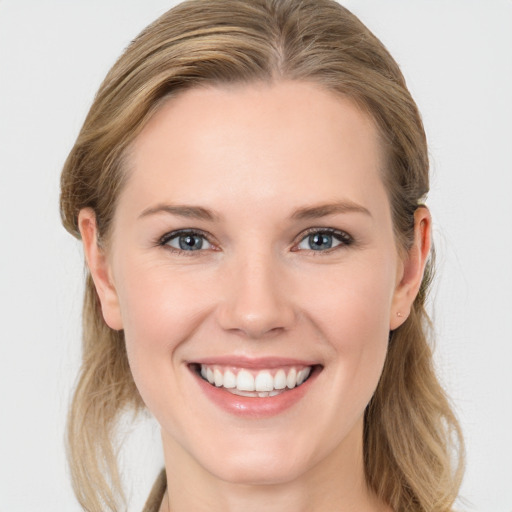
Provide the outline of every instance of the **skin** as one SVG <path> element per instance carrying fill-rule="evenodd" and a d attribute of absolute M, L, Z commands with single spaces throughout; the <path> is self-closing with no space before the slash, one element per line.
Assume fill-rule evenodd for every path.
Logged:
<path fill-rule="evenodd" d="M 415 242 L 406 256 L 401 258 L 394 237 L 388 197 L 381 178 L 384 158 L 375 124 L 350 101 L 311 83 L 284 82 L 191 89 L 166 103 L 138 136 L 131 152 L 127 183 L 120 196 L 107 251 L 97 245 L 94 211 L 85 208 L 78 217 L 86 255 L 100 298 L 105 320 L 113 329 L 124 329 L 128 355 L 134 379 L 144 401 L 161 425 L 169 492 L 160 510 L 185 511 L 376 511 L 389 510 L 365 487 L 362 452 L 363 413 L 379 381 L 386 354 L 389 331 L 404 323 L 419 288 L 430 246 L 430 215 L 425 207 L 415 213 Z M 236 417 L 216 406 L 200 391 L 187 362 L 224 355 L 291 357 L 317 362 L 323 368 L 299 403 L 270 418 Z M 181 229 L 198 229 L 208 237 L 201 250 L 184 252 L 157 243 L 164 234 Z M 308 228 L 331 228 L 348 234 L 353 243 L 333 239 L 335 248 L 314 251 L 308 241 Z M 195 205 L 215 212 L 210 220 L 165 212 L 147 213 L 160 205 Z M 328 203 L 344 204 L 339 211 L 295 218 L 294 211 Z"/>

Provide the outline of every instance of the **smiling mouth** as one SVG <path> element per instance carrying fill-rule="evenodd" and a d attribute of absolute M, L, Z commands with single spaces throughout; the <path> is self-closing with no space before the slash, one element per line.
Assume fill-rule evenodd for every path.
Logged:
<path fill-rule="evenodd" d="M 228 366 L 193 363 L 189 366 L 200 378 L 215 387 L 224 389 L 232 394 L 245 397 L 264 398 L 277 396 L 300 386 L 309 379 L 313 372 L 321 369 L 319 365 L 308 366 L 294 365 L 281 368 L 263 369 L 258 370 Z"/>

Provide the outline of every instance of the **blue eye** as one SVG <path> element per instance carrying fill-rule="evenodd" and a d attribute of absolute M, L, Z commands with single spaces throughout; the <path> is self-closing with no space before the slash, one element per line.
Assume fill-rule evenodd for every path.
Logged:
<path fill-rule="evenodd" d="M 198 251 L 212 248 L 212 246 L 205 236 L 199 233 L 190 231 L 182 231 L 168 234 L 164 236 L 161 241 L 161 245 L 165 245 L 177 250 L 192 252 L 193 251 Z"/>
<path fill-rule="evenodd" d="M 312 232 L 303 238 L 297 246 L 298 249 L 302 250 L 325 251 L 343 245 L 350 245 L 352 242 L 352 238 L 345 233 L 335 230 L 318 230 L 313 232 Z"/>

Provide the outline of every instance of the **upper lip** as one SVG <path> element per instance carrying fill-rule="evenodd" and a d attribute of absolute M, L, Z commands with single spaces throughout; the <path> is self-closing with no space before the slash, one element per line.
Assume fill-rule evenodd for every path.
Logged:
<path fill-rule="evenodd" d="M 187 364 L 198 364 L 211 365 L 228 366 L 244 368 L 265 369 L 279 368 L 285 366 L 314 366 L 319 364 L 318 361 L 284 357 L 276 357 L 272 356 L 262 357 L 253 357 L 229 355 L 221 356 L 199 358 L 194 360 L 190 360 Z"/>

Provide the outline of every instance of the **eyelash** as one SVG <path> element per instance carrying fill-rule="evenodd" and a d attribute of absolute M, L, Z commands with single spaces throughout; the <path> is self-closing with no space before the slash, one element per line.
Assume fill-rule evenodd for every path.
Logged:
<path fill-rule="evenodd" d="M 300 234 L 292 249 L 293 252 L 298 252 L 302 249 L 295 248 L 310 236 L 317 234 L 322 234 L 331 236 L 339 242 L 340 244 L 325 250 L 304 249 L 316 255 L 328 254 L 342 247 L 348 247 L 354 243 L 353 237 L 346 232 L 332 228 L 311 228 Z M 167 233 L 158 239 L 156 245 L 160 246 L 174 253 L 189 256 L 193 256 L 207 249 L 191 250 L 183 250 L 168 245 L 170 241 L 181 236 L 194 236 L 201 237 L 213 246 L 215 245 L 210 239 L 209 235 L 201 230 L 187 229 L 183 229 Z"/>
<path fill-rule="evenodd" d="M 183 229 L 167 233 L 161 237 L 158 241 L 156 245 L 160 246 L 174 253 L 175 253 L 187 256 L 195 256 L 202 251 L 201 250 L 195 251 L 189 250 L 189 251 L 176 248 L 167 244 L 172 240 L 178 238 L 181 236 L 195 236 L 200 237 L 207 241 L 209 244 L 214 245 L 210 240 L 210 238 L 208 234 L 200 230 L 188 229 Z"/>
<path fill-rule="evenodd" d="M 294 243 L 294 247 L 298 245 L 312 235 L 319 234 L 325 234 L 331 236 L 339 242 L 340 244 L 325 250 L 319 250 L 309 249 L 309 251 L 315 255 L 325 255 L 337 250 L 338 248 L 347 247 L 354 243 L 353 237 L 344 231 L 339 230 L 332 228 L 310 228 L 301 234 L 298 242 Z M 301 249 L 292 249 L 292 251 L 297 252 Z"/>

